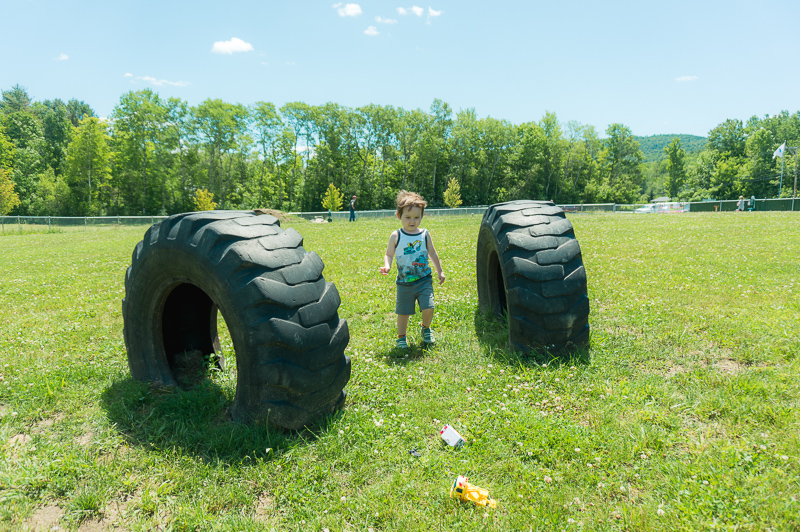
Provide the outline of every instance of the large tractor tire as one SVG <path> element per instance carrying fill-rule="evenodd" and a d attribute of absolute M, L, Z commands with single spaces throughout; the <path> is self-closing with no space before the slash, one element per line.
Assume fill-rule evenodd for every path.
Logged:
<path fill-rule="evenodd" d="M 283 230 L 275 217 L 247 211 L 212 211 L 174 215 L 151 227 L 136 246 L 127 272 L 123 304 L 124 334 L 130 370 L 135 379 L 166 385 L 192 385 L 186 374 L 207 368 L 206 360 L 218 353 L 217 318 L 218 309 L 229 329 L 236 357 L 237 381 L 235 397 L 230 411 L 234 422 L 266 422 L 275 427 L 298 430 L 343 405 L 345 397 L 344 387 L 351 375 L 350 359 L 343 354 L 350 338 L 346 321 L 338 319 L 339 295 L 333 283 L 327 283 L 322 275 L 324 265 L 318 254 L 304 251 L 302 236 L 292 229 Z"/>
<path fill-rule="evenodd" d="M 566 353 L 587 347 L 589 340 L 587 279 L 579 244 L 575 237 L 572 225 L 560 208 L 547 201 L 521 200 L 491 205 L 485 213 L 481 224 L 477 246 L 477 279 L 479 306 L 480 311 L 500 319 L 507 315 L 509 327 L 509 345 L 518 351 L 557 354 Z"/>

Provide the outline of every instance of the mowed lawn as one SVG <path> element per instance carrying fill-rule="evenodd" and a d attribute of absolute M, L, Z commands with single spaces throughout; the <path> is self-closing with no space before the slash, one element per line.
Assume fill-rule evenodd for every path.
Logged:
<path fill-rule="evenodd" d="M 4 233 L 0 243 L 0 529 L 247 530 L 376 531 L 399 530 L 800 530 L 800 418 L 798 414 L 800 333 L 800 216 L 792 213 L 691 213 L 676 215 L 571 215 L 589 279 L 591 347 L 588 357 L 569 361 L 522 357 L 506 349 L 506 328 L 477 314 L 475 252 L 480 216 L 427 217 L 422 224 L 431 230 L 447 276 L 446 284 L 435 288 L 437 348 L 419 349 L 418 316 L 411 319 L 411 352 L 395 352 L 394 279 L 378 274 L 389 233 L 398 226 L 393 218 L 321 225 L 298 220 L 282 224 L 303 234 L 306 249 L 322 256 L 326 280 L 335 282 L 343 301 L 338 313 L 349 322 L 352 372 L 345 409 L 302 435 L 231 423 L 225 415 L 235 392 L 235 363 L 189 392 L 153 387 L 131 380 L 121 331 L 125 270 L 145 228 L 106 228 L 35 234 Z M 458 474 L 491 493 L 496 510 L 451 500 L 448 491 Z M 444 424 L 452 424 L 468 441 L 461 449 L 448 448 L 437 435 Z M 231 350 L 229 337 L 223 332 L 223 348 Z"/>

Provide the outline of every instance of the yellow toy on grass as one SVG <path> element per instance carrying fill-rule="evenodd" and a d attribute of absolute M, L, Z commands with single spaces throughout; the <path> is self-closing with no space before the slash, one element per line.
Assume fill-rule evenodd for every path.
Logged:
<path fill-rule="evenodd" d="M 458 498 L 466 502 L 472 502 L 484 506 L 488 506 L 492 508 L 496 508 L 496 501 L 490 497 L 487 490 L 473 485 L 469 483 L 467 477 L 463 476 L 458 476 L 453 485 L 450 491 L 450 496 L 454 498 Z"/>

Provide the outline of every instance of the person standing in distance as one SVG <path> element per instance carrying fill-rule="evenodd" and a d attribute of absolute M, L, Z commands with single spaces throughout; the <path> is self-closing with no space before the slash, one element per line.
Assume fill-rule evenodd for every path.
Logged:
<path fill-rule="evenodd" d="M 396 215 L 403 227 L 391 233 L 384 258 L 384 264 L 379 270 L 381 274 L 387 275 L 390 271 L 393 258 L 396 259 L 398 272 L 396 280 L 397 290 L 396 303 L 397 325 L 397 349 L 408 349 L 407 329 L 410 316 L 414 314 L 417 302 L 422 315 L 421 334 L 424 345 L 432 345 L 435 341 L 431 326 L 434 314 L 434 301 L 431 264 L 436 268 L 439 284 L 445 283 L 445 275 L 429 231 L 420 227 L 427 202 L 417 193 L 400 190 L 396 199 L 397 209 Z"/>
<path fill-rule="evenodd" d="M 354 223 L 355 219 L 355 204 L 357 197 L 356 195 L 353 195 L 350 201 L 349 208 L 350 216 L 349 221 Z"/>

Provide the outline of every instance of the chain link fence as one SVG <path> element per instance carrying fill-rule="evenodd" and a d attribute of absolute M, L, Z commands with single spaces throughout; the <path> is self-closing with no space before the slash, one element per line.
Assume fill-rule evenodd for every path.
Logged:
<path fill-rule="evenodd" d="M 115 216 L 93 217 L 61 217 L 39 216 L 0 216 L 0 226 L 3 232 L 42 232 L 58 230 L 87 230 L 91 228 L 131 226 L 149 227 L 167 216 Z"/>
<path fill-rule="evenodd" d="M 167 216 L 119 216 L 85 217 L 15 216 L 0 216 L 0 229 L 3 233 L 12 232 L 42 232 L 58 230 L 88 230 L 92 228 L 132 226 L 149 227 Z M 653 204 L 560 204 L 559 206 L 568 214 L 616 213 L 620 214 L 640 212 L 645 208 Z M 738 199 L 700 202 L 670 203 L 681 207 L 672 209 L 661 209 L 659 213 L 731 212 L 737 210 Z M 746 202 L 745 209 L 749 211 L 761 212 L 768 211 L 800 211 L 800 198 L 781 198 L 777 199 L 757 199 L 751 204 Z M 426 216 L 482 216 L 488 206 L 474 206 L 454 209 L 444 208 L 430 208 L 425 211 Z M 395 210 L 391 209 L 356 211 L 356 219 L 369 219 L 395 217 Z M 289 215 L 311 221 L 327 221 L 329 216 L 327 210 L 317 212 L 290 212 Z M 332 222 L 349 221 L 349 211 L 330 212 Z"/>

